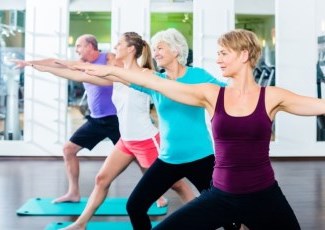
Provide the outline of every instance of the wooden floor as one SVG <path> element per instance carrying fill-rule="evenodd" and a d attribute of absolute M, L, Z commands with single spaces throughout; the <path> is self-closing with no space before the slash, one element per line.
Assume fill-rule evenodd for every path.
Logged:
<path fill-rule="evenodd" d="M 0 157 L 0 230 L 41 230 L 49 223 L 53 221 L 62 221 L 73 220 L 73 217 L 38 217 L 16 216 L 16 210 L 28 199 L 34 197 L 55 197 L 64 193 L 66 189 L 67 185 L 63 163 L 61 158 L 20 158 Z M 311 159 L 272 159 L 273 165 L 276 173 L 276 177 L 280 185 L 296 214 L 303 230 L 325 230 L 325 158 Z M 110 191 L 110 196 L 115 197 L 128 196 L 141 175 L 139 170 L 136 164 L 132 164 L 112 185 Z M 92 189 L 94 178 L 104 158 L 87 158 L 83 157 L 81 160 L 81 185 L 82 196 L 88 196 Z M 181 203 L 173 191 L 168 191 L 166 195 L 169 200 L 169 213 L 180 207 Z M 127 220 L 127 217 L 94 217 L 93 220 L 101 221 L 118 220 Z"/>

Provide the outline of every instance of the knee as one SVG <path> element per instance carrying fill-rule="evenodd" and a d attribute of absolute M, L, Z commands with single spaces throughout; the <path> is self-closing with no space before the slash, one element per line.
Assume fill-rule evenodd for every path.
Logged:
<path fill-rule="evenodd" d="M 133 201 L 132 197 L 130 197 L 127 202 L 126 204 L 126 208 L 127 212 L 129 215 L 129 216 L 133 216 L 136 212 L 137 214 L 137 207 L 136 209 L 137 205 L 135 201 L 134 203 L 134 199 Z"/>
<path fill-rule="evenodd" d="M 95 178 L 95 186 L 106 189 L 108 188 L 110 184 L 106 175 L 102 173 L 98 173 Z"/>
<path fill-rule="evenodd" d="M 132 195 L 131 195 L 128 200 L 126 204 L 126 208 L 129 215 L 130 216 L 136 216 L 143 212 L 146 213 L 146 211 L 142 204 L 140 203 L 142 202 L 137 199 L 132 197 Z"/>
<path fill-rule="evenodd" d="M 69 159 L 76 156 L 77 152 L 76 148 L 71 144 L 70 143 L 66 143 L 63 148 L 63 152 L 64 156 L 65 159 Z"/>

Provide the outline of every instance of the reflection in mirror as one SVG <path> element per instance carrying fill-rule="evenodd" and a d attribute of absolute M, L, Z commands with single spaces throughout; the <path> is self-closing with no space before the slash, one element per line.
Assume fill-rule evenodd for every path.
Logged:
<path fill-rule="evenodd" d="M 318 59 L 316 65 L 316 70 L 317 77 L 316 75 L 317 94 L 318 98 L 324 98 L 325 86 L 325 35 L 318 37 Z M 319 115 L 321 116 L 317 116 L 317 141 L 325 141 L 325 116 L 323 115 Z"/>
<path fill-rule="evenodd" d="M 24 24 L 25 12 L 16 10 L 8 10 L 4 11 L 0 11 L 0 86 L 0 140 L 23 140 L 23 123 L 24 101 L 24 70 L 18 70 L 14 69 L 14 65 L 9 59 L 24 59 Z"/>

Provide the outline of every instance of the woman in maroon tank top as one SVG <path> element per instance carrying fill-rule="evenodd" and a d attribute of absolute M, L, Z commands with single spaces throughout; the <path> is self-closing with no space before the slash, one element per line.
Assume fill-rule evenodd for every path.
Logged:
<path fill-rule="evenodd" d="M 81 68 L 91 75 L 102 76 L 111 74 L 129 82 L 159 91 L 174 100 L 191 105 L 205 107 L 211 118 L 213 135 L 216 147 L 214 172 L 212 178 L 212 187 L 197 198 L 169 216 L 153 229 L 212 229 L 216 229 L 230 222 L 244 223 L 251 230 L 269 229 L 297 230 L 301 228 L 293 211 L 282 192 L 275 179 L 269 156 L 269 146 L 272 129 L 272 123 L 277 112 L 281 111 L 302 116 L 313 116 L 325 113 L 325 100 L 303 96 L 278 87 L 260 87 L 254 79 L 253 72 L 261 53 L 261 47 L 258 39 L 255 34 L 247 30 L 237 29 L 223 34 L 218 40 L 219 47 L 217 61 L 223 76 L 229 78 L 229 85 L 225 88 L 210 84 L 202 84 L 190 85 L 156 77 L 149 72 L 132 72 L 116 67 L 94 68 L 90 66 Z"/>

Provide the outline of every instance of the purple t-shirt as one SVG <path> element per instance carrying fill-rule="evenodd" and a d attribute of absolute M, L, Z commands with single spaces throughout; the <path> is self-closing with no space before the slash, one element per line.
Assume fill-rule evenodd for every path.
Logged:
<path fill-rule="evenodd" d="M 219 93 L 214 116 L 212 119 L 212 131 L 216 150 L 215 157 L 215 164 L 213 174 L 213 185 L 217 188 L 223 191 L 236 194 L 243 194 L 262 190 L 272 185 L 275 181 L 274 175 L 269 156 L 269 146 L 272 130 L 272 122 L 268 116 L 265 107 L 265 87 L 261 87 L 260 94 L 257 105 L 254 112 L 248 116 L 234 117 L 227 114 L 224 107 L 224 94 L 225 88 L 221 88 Z"/>
<path fill-rule="evenodd" d="M 99 118 L 112 115 L 116 115 L 116 109 L 112 101 L 112 95 L 113 87 L 112 85 L 108 86 L 100 86 L 88 83 L 83 83 L 85 89 L 87 93 L 87 101 L 90 112 L 90 116 L 94 118 Z M 99 57 L 94 61 L 91 63 L 96 64 L 106 65 L 107 63 L 107 53 L 100 53 Z"/>

